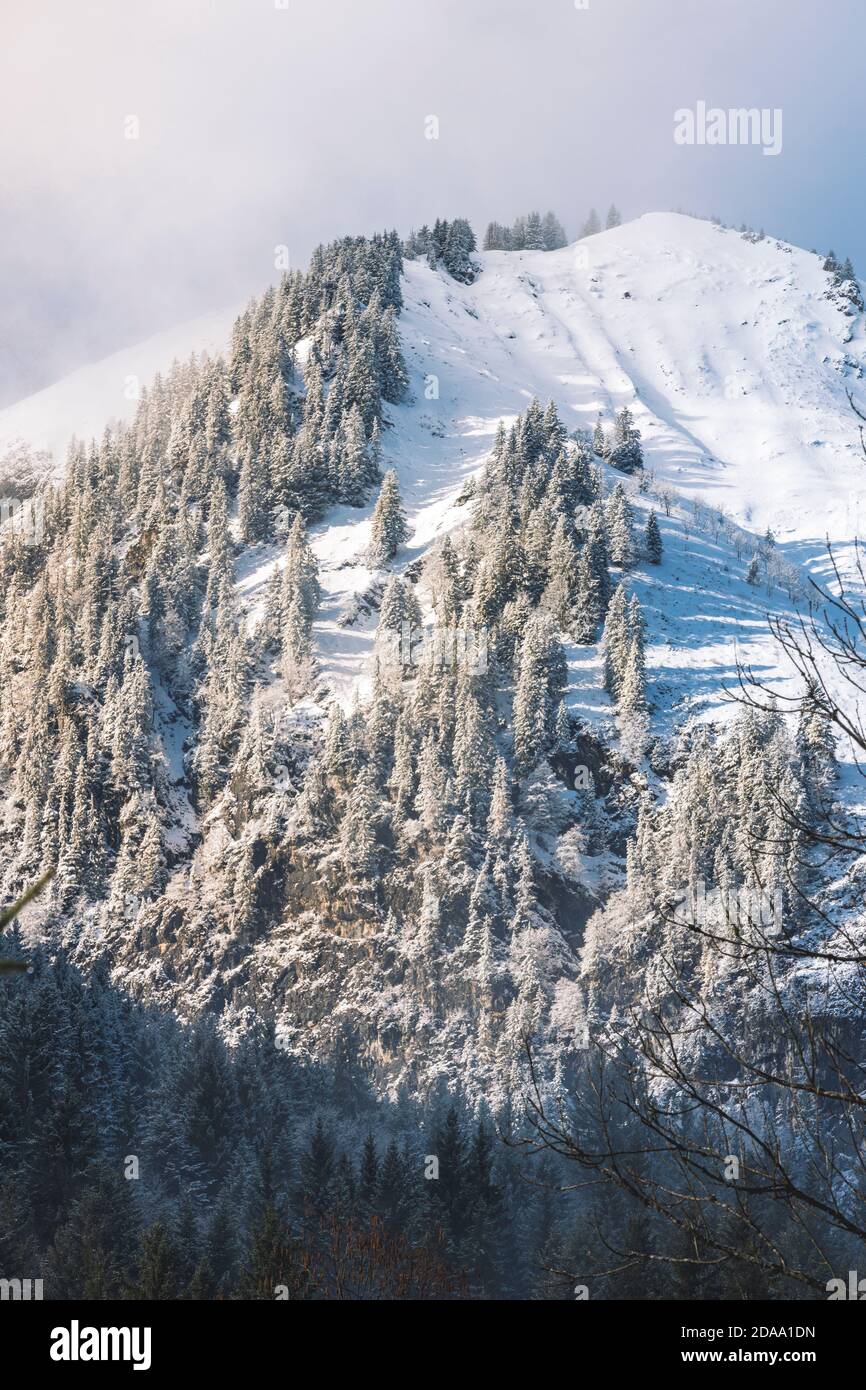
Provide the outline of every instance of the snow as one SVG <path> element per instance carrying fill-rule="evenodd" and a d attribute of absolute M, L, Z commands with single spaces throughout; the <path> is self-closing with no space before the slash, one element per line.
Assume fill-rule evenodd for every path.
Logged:
<path fill-rule="evenodd" d="M 149 385 L 156 373 L 166 373 L 175 359 L 184 360 L 193 352 L 223 353 L 229 345 L 232 325 L 239 311 L 236 306 L 193 319 L 78 370 L 58 382 L 0 411 L 0 465 L 23 444 L 34 454 L 48 454 L 46 471 L 59 472 L 65 460 L 67 448 L 72 436 L 87 441 L 101 436 L 109 420 L 131 420 L 137 404 L 136 387 Z"/>
<path fill-rule="evenodd" d="M 848 565 L 853 536 L 866 532 L 866 466 L 846 391 L 857 392 L 866 352 L 862 317 L 846 315 L 830 297 L 820 257 L 769 238 L 754 244 L 732 231 L 677 214 L 652 214 L 554 253 L 484 253 L 477 282 L 465 287 L 420 262 L 406 262 L 401 327 L 412 397 L 389 411 L 383 438 L 383 464 L 396 470 L 413 533 L 393 567 L 402 572 L 470 515 L 460 493 L 487 457 L 499 419 L 510 421 L 535 397 L 554 399 L 568 428 L 592 428 L 600 411 L 606 419 L 627 403 L 643 435 L 645 457 L 657 490 L 670 485 L 681 494 L 667 518 L 658 500 L 631 497 L 642 528 L 650 500 L 658 512 L 666 551 L 661 567 L 639 565 L 628 581 L 647 611 L 649 688 L 659 719 L 718 718 L 733 711 L 723 693 L 735 678 L 738 655 L 770 678 L 781 670 L 766 629 L 766 614 L 792 612 L 785 595 L 744 584 L 749 555 L 695 528 L 682 499 L 701 498 L 759 536 L 771 526 L 781 555 L 825 578 L 827 536 Z M 107 418 L 132 414 L 122 388 L 130 375 L 145 381 L 191 351 L 226 347 L 234 312 L 195 321 L 80 371 L 0 414 L 0 449 L 21 438 L 61 459 L 69 435 L 99 435 Z M 376 612 L 345 625 L 355 603 L 381 578 L 365 562 L 373 500 L 364 509 L 336 508 L 311 533 L 324 594 L 314 634 L 323 683 L 346 706 L 370 683 Z M 570 646 L 569 705 L 586 718 L 609 721 L 613 711 L 602 689 L 598 649 Z M 255 626 L 279 549 L 252 546 L 238 562 L 238 590 Z"/>
<path fill-rule="evenodd" d="M 863 486 L 866 470 L 845 388 L 855 385 L 866 351 L 861 321 L 848 318 L 826 296 L 829 281 L 817 256 L 774 241 L 752 244 L 735 233 L 680 215 L 653 214 L 556 253 L 484 253 L 479 280 L 464 287 L 417 261 L 406 264 L 401 328 L 414 399 L 389 412 L 394 428 L 383 435 L 385 464 L 396 468 L 413 533 L 393 568 L 407 569 L 436 538 L 466 521 L 468 510 L 456 504 L 467 479 L 484 463 L 500 418 L 511 421 L 534 397 L 554 399 L 568 428 L 588 427 L 628 403 L 643 433 L 646 461 L 656 483 L 721 509 L 757 535 L 772 527 L 780 554 L 826 579 L 825 536 L 843 556 L 866 519 Z M 769 675 L 782 671 L 767 634 L 766 613 L 792 613 L 788 600 L 742 582 L 750 551 L 739 559 L 729 544 L 701 535 L 676 505 L 670 519 L 659 517 L 667 551 L 662 567 L 640 566 L 629 582 L 649 611 L 648 672 L 659 706 L 712 719 L 735 713 L 722 688 L 735 682 L 737 657 Z M 345 706 L 368 684 L 376 616 L 347 629 L 338 625 L 350 597 L 366 591 L 373 577 L 363 560 L 372 505 L 363 510 L 339 509 L 313 535 L 325 597 L 315 636 L 325 678 Z M 594 648 L 570 648 L 570 705 L 586 717 L 610 717 L 610 704 L 600 685 L 600 656 Z M 435 381 L 439 399 L 426 399 Z"/>
<path fill-rule="evenodd" d="M 592 427 L 600 409 L 608 417 L 625 403 L 632 407 L 657 479 L 728 510 L 743 524 L 761 533 L 769 525 L 797 561 L 820 562 L 825 535 L 844 543 L 864 527 L 866 467 L 845 389 L 856 386 L 866 353 L 862 321 L 849 318 L 826 296 L 828 280 L 818 256 L 769 240 L 755 244 L 709 223 L 674 214 L 653 214 L 555 253 L 485 253 L 482 274 L 471 287 L 448 285 L 422 264 L 409 265 L 404 334 L 415 343 L 417 364 L 440 375 L 441 400 L 428 409 L 443 430 L 442 453 L 472 453 L 500 417 L 517 414 L 532 395 L 555 399 L 568 426 Z"/>

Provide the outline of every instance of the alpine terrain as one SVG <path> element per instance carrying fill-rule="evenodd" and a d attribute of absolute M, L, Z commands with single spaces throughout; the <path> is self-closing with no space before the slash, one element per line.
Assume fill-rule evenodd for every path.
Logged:
<path fill-rule="evenodd" d="M 482 250 L 465 219 L 331 243 L 257 299 L 118 353 L 1 412 L 0 859 L 5 904 L 51 873 L 3 939 L 10 970 L 0 990 L 0 1266 L 40 1258 L 54 1296 L 218 1297 L 333 1297 L 348 1264 L 353 1296 L 572 1297 L 575 1273 L 613 1297 L 746 1297 L 824 1289 L 826 1241 L 862 1241 L 866 1184 L 862 1138 L 863 942 L 863 576 L 856 537 L 866 532 L 866 465 L 855 410 L 866 403 L 863 297 L 849 262 L 684 215 L 655 213 L 568 243 L 554 215 L 488 231 Z M 146 1181 L 123 1181 L 132 1158 Z"/>

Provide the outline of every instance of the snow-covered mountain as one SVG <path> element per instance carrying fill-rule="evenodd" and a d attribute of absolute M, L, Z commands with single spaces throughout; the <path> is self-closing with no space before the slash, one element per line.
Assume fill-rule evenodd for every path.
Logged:
<path fill-rule="evenodd" d="M 85 441 L 100 437 L 110 421 L 127 421 L 133 417 L 142 387 L 147 387 L 158 372 L 167 372 L 174 360 L 184 360 L 194 353 L 225 351 L 237 308 L 202 315 L 79 369 L 54 384 L 0 410 L 0 477 L 15 478 L 16 472 L 31 469 L 38 475 L 59 476 L 65 462 L 67 448 L 72 437 Z"/>
<path fill-rule="evenodd" d="M 487 455 L 499 420 L 512 421 L 533 397 L 555 401 L 568 428 L 593 429 L 596 419 L 628 404 L 642 433 L 645 458 L 658 490 L 669 487 L 726 515 L 758 537 L 770 528 L 785 559 L 825 576 L 828 538 L 843 563 L 852 539 L 866 531 L 866 467 L 846 392 L 858 393 L 866 359 L 866 329 L 847 301 L 834 294 L 821 257 L 770 238 L 755 242 L 729 229 L 682 215 L 653 213 L 554 253 L 490 252 L 477 255 L 482 272 L 467 286 L 417 260 L 405 263 L 401 332 L 411 377 L 411 399 L 392 409 L 383 452 L 399 478 L 412 532 L 396 569 L 412 567 L 435 538 L 464 522 L 461 491 Z M 22 442 L 61 465 L 70 436 L 98 438 L 107 419 L 131 417 L 137 399 L 126 383 L 143 384 L 192 352 L 227 350 L 234 313 L 222 312 L 186 324 L 98 362 L 0 413 L 0 452 L 12 453 Z M 329 686 L 348 708 L 357 685 L 367 689 L 375 619 L 344 624 L 374 579 L 365 561 L 371 506 L 333 509 L 313 533 L 325 599 L 316 625 L 318 653 Z M 680 664 L 705 672 L 728 665 L 731 637 L 764 642 L 763 599 L 731 580 L 736 597 L 718 595 L 699 625 L 688 594 L 706 591 L 707 562 L 718 573 L 718 545 L 695 539 L 654 583 L 667 589 L 653 659 L 675 686 Z M 252 547 L 238 563 L 239 589 L 255 623 L 277 552 Z M 675 506 L 667 525 L 681 528 L 681 509 Z M 594 703 L 588 689 L 578 705 Z"/>
<path fill-rule="evenodd" d="M 629 405 L 642 432 L 645 458 L 659 488 L 668 487 L 726 513 L 748 531 L 761 535 L 771 528 L 785 557 L 825 575 L 827 537 L 841 554 L 866 527 L 866 467 L 846 392 L 857 389 L 866 360 L 866 330 L 831 293 L 820 257 L 774 240 L 755 243 L 713 224 L 676 214 L 652 214 L 557 252 L 492 252 L 480 254 L 481 275 L 466 287 L 418 262 L 406 262 L 401 326 L 415 399 L 393 410 L 394 430 L 386 438 L 386 458 L 397 469 L 413 532 L 404 554 L 407 568 L 422 555 L 433 538 L 466 519 L 458 503 L 463 485 L 487 456 L 499 420 L 512 421 L 533 397 L 555 401 L 568 428 L 592 429 L 597 418 Z M 669 582 L 683 584 L 682 599 L 668 590 L 664 607 L 670 640 L 649 657 L 670 674 L 684 661 L 702 673 L 717 667 L 732 638 L 764 640 L 764 602 L 741 587 L 735 604 L 719 599 L 717 620 L 694 614 L 694 596 L 707 590 L 702 544 L 686 545 Z M 318 529 L 315 544 L 327 597 L 318 639 L 335 688 L 347 700 L 370 652 L 355 626 L 351 643 L 341 636 L 339 622 L 373 577 L 363 564 L 370 514 L 348 509 Z M 244 590 L 252 595 L 267 573 L 266 565 L 245 577 Z"/>
<path fill-rule="evenodd" d="M 768 526 L 799 559 L 815 559 L 827 536 L 842 542 L 863 529 L 863 460 L 846 395 L 862 375 L 866 352 L 863 323 L 830 293 L 821 257 L 770 239 L 756 243 L 712 224 L 675 214 L 652 214 L 556 253 L 486 253 L 479 279 L 469 287 L 450 285 L 418 263 L 409 264 L 403 330 L 420 374 L 437 373 L 441 400 L 429 408 L 430 430 L 444 429 L 446 439 L 407 440 L 406 451 L 431 468 L 418 496 L 419 509 L 437 502 L 434 467 L 455 469 L 481 455 L 498 419 L 518 411 L 532 395 L 556 401 L 568 426 L 593 427 L 597 416 L 629 404 L 643 433 L 645 454 L 658 479 L 730 512 L 741 524 L 762 533 Z"/>
<path fill-rule="evenodd" d="M 406 489 L 419 544 L 441 528 L 447 498 L 484 455 L 499 419 L 514 417 L 532 397 L 556 400 L 569 427 L 592 427 L 598 414 L 629 404 L 644 435 L 644 450 L 658 479 L 725 509 L 745 526 L 761 533 L 768 527 L 803 560 L 821 554 L 825 535 L 842 543 L 863 530 L 863 462 L 846 395 L 863 377 L 866 348 L 864 325 L 831 290 L 819 256 L 770 238 L 754 243 L 731 229 L 682 215 L 657 213 L 551 253 L 490 252 L 477 255 L 482 271 L 473 285 L 459 285 L 420 262 L 406 262 L 401 329 L 413 370 L 414 402 L 395 411 L 394 460 Z M 98 438 L 107 420 L 131 418 L 137 397 L 124 389 L 133 379 L 139 386 L 192 352 L 226 350 L 236 310 L 195 319 L 79 371 L 0 413 L 0 451 L 22 442 L 61 463 L 69 437 Z M 334 531 L 342 558 L 363 542 Z M 431 373 L 438 380 L 438 399 L 425 399 L 424 382 Z"/>
<path fill-rule="evenodd" d="M 803 596 L 804 573 L 827 571 L 826 537 L 845 562 L 862 529 L 864 463 L 847 391 L 857 391 L 866 358 L 863 320 L 836 290 L 817 255 L 681 216 L 656 214 L 555 252 L 492 252 L 478 256 L 479 275 L 468 285 L 419 260 L 406 260 L 399 328 L 409 390 L 384 409 L 381 451 L 385 468 L 394 468 L 408 517 L 408 536 L 389 568 L 408 577 L 428 619 L 435 599 L 434 582 L 420 563 L 446 534 L 457 537 L 478 506 L 477 480 L 501 424 L 550 399 L 569 434 L 628 407 L 642 436 L 645 474 L 628 477 L 597 460 L 602 495 L 624 486 L 641 533 L 653 509 L 662 532 L 661 564 L 639 555 L 624 577 L 646 624 L 646 686 L 659 756 L 644 762 L 620 738 L 598 641 L 562 633 L 564 717 L 572 716 L 571 762 L 579 755 L 608 800 L 596 824 L 565 765 L 534 780 L 515 772 L 514 797 L 529 833 L 522 860 L 499 849 L 502 880 L 495 889 L 518 906 L 534 871 L 543 879 L 541 923 L 523 933 L 502 931 L 482 1007 L 460 951 L 468 950 L 467 907 L 480 856 L 471 826 L 461 842 L 461 815 L 442 830 L 442 845 L 412 818 L 383 830 L 377 849 L 385 864 L 375 890 L 353 887 L 347 861 L 351 812 L 369 798 L 383 825 L 392 813 L 383 787 L 335 778 L 336 810 L 326 832 L 310 834 L 309 748 L 334 697 L 347 714 L 372 691 L 378 610 L 386 575 L 370 566 L 372 498 L 363 506 L 330 506 L 309 529 L 321 589 L 311 622 L 315 678 L 300 701 L 256 640 L 286 556 L 285 540 L 244 541 L 237 506 L 228 515 L 236 553 L 183 532 L 182 546 L 174 521 L 166 544 L 166 564 L 189 547 L 186 576 L 220 562 L 231 575 L 232 604 L 220 603 L 216 629 L 162 663 L 172 631 L 190 631 L 199 619 L 170 608 L 148 550 L 160 525 L 158 469 L 166 467 L 172 506 L 186 507 L 169 439 L 150 457 L 147 439 L 135 443 L 153 469 L 155 512 L 138 486 L 120 555 L 129 605 L 99 637 L 93 618 L 87 659 L 97 670 L 134 613 L 152 666 L 151 772 L 159 804 L 132 796 L 104 852 L 112 873 L 115 862 L 132 878 L 139 851 L 156 865 L 151 885 L 123 921 L 119 866 L 110 904 L 98 900 L 63 928 L 81 962 L 109 953 L 117 978 L 141 995 L 191 1013 L 221 1006 L 247 1022 L 260 1007 L 276 1023 L 286 1049 L 311 1058 L 333 1054 L 344 1023 L 357 1039 L 382 1088 L 418 1085 L 422 1091 L 463 1071 L 478 1090 L 503 1099 L 525 1017 L 544 993 L 548 1036 L 575 1029 L 579 1008 L 577 954 L 586 920 L 620 884 L 638 807 L 652 793 L 664 799 L 674 762 L 664 740 L 691 719 L 718 721 L 736 712 L 725 691 L 735 680 L 738 660 L 775 682 L 783 671 L 766 616 L 790 617 Z M 229 315 L 186 327 L 87 369 L 0 414 L 0 440 L 52 452 L 59 468 L 67 436 L 100 436 L 103 423 L 133 411 L 122 388 L 189 352 L 228 349 Z M 195 797 L 190 750 L 202 743 L 210 710 L 234 730 L 230 769 L 217 768 L 213 794 Z M 147 707 L 127 661 L 123 692 L 104 699 L 87 680 L 74 688 L 90 728 L 87 759 L 105 727 L 118 730 L 127 698 Z M 432 995 L 428 956 L 439 919 L 438 873 L 455 903 L 455 920 L 442 927 L 441 976 Z M 496 729 L 489 742 L 510 755 L 511 671 L 487 710 Z M 222 672 L 254 671 L 251 707 L 222 701 Z M 82 582 L 98 615 L 100 557 Z M 746 576 L 764 532 L 762 580 Z M 232 456 L 233 496 L 244 489 L 243 461 Z M 258 893 L 264 926 L 244 938 Z M 194 471 L 189 445 L 180 450 L 185 485 Z M 35 845 L 37 811 L 30 808 L 26 845 Z M 236 608 L 244 638 L 225 637 Z M 507 1006 L 507 1043 L 493 1047 Z M 310 339 L 296 343 L 295 360 L 304 363 Z M 321 340 L 332 351 L 335 329 L 328 323 Z M 22 817 L 10 809 L 9 826 L 18 835 Z M 211 662 L 208 690 L 195 683 Z M 271 755 L 256 743 L 270 729 Z M 454 744 L 454 729 L 442 735 L 443 748 Z"/>

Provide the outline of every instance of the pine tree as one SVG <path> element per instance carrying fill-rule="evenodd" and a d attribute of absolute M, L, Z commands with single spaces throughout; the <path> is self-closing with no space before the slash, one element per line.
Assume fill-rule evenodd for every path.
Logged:
<path fill-rule="evenodd" d="M 609 455 L 609 462 L 621 471 L 630 474 L 643 468 L 643 456 L 640 440 L 640 432 L 636 427 L 628 407 L 624 406 L 615 418 L 613 446 Z"/>
<path fill-rule="evenodd" d="M 527 250 L 536 251 L 547 249 L 541 219 L 538 212 L 533 211 L 527 216 L 525 243 Z"/>
<path fill-rule="evenodd" d="M 395 556 L 398 548 L 411 534 L 406 518 L 395 470 L 389 470 L 384 477 L 380 493 L 372 516 L 370 540 L 368 552 L 370 563 L 376 567 L 386 567 Z"/>
<path fill-rule="evenodd" d="M 349 878 L 355 882 L 368 880 L 374 878 L 377 870 L 378 852 L 375 827 L 379 817 L 379 800 L 371 769 L 365 768 L 354 784 L 341 828 L 340 847 L 342 863 Z"/>
<path fill-rule="evenodd" d="M 278 1295 L 278 1291 L 286 1290 L 290 1299 L 302 1299 L 309 1296 L 311 1282 L 299 1245 L 273 1208 L 269 1206 L 262 1213 L 252 1232 L 247 1260 L 239 1286 L 239 1295 L 246 1300 L 273 1301 Z"/>
<path fill-rule="evenodd" d="M 338 495 L 350 505 L 359 506 L 363 504 L 369 488 L 373 482 L 378 481 L 376 468 L 373 462 L 371 446 L 367 438 L 359 406 L 355 405 L 342 413 L 333 451 L 337 461 L 336 472 L 336 486 Z"/>
<path fill-rule="evenodd" d="M 361 1155 L 358 1188 L 358 1200 L 362 1217 L 368 1220 L 376 1209 L 380 1167 L 378 1152 L 373 1135 L 369 1130 L 363 1144 Z"/>
<path fill-rule="evenodd" d="M 586 539 L 578 564 L 574 627 L 575 641 L 586 644 L 594 642 L 597 629 L 605 613 L 611 592 L 611 583 L 608 564 L 605 517 L 600 503 L 595 503 L 589 512 Z"/>
<path fill-rule="evenodd" d="M 421 636 L 422 616 L 413 586 L 400 576 L 392 575 L 387 582 L 380 605 L 377 639 L 381 659 L 398 663 L 407 673 L 413 664 L 413 648 Z"/>
<path fill-rule="evenodd" d="M 567 236 L 560 221 L 552 211 L 548 211 L 545 215 L 542 225 L 542 231 L 545 249 L 549 251 L 559 249 L 567 245 Z"/>
<path fill-rule="evenodd" d="M 294 702 L 309 690 L 312 681 L 314 665 L 309 620 L 305 610 L 301 593 L 296 590 L 289 601 L 282 623 L 280 672 L 284 681 L 289 700 Z"/>
<path fill-rule="evenodd" d="M 475 277 L 476 267 L 470 258 L 476 247 L 476 239 L 471 227 L 465 218 L 455 218 L 450 225 L 444 224 L 447 228 L 444 234 L 444 242 L 441 253 L 442 262 L 450 275 L 461 283 L 471 283 Z"/>
<path fill-rule="evenodd" d="M 316 1121 L 306 1147 L 301 1153 L 299 1169 L 299 1185 L 295 1195 L 295 1202 L 299 1211 L 308 1217 L 321 1219 L 327 1212 L 334 1194 L 335 1174 L 335 1148 L 333 1136 L 326 1127 L 321 1114 Z"/>
<path fill-rule="evenodd" d="M 151 809 L 146 818 L 145 829 L 136 859 L 136 890 L 146 896 L 154 894 L 161 888 L 164 862 L 161 827 L 155 811 Z"/>
<path fill-rule="evenodd" d="M 409 379 L 401 348 L 395 308 L 389 305 L 382 316 L 378 339 L 378 351 L 381 386 L 383 398 L 390 403 L 397 404 L 402 401 L 408 388 Z"/>
<path fill-rule="evenodd" d="M 241 466 L 238 499 L 238 514 L 242 538 L 249 543 L 265 539 L 270 532 L 270 485 L 262 455 L 249 452 L 245 456 Z"/>
<path fill-rule="evenodd" d="M 617 483 L 608 501 L 607 516 L 609 541 L 608 546 L 611 561 L 622 569 L 629 569 L 634 562 L 634 551 L 632 538 L 633 520 L 633 511 L 621 483 Z"/>
<path fill-rule="evenodd" d="M 611 697 L 616 699 L 621 688 L 627 664 L 630 640 L 627 597 L 624 586 L 621 582 L 617 587 L 610 602 L 605 620 L 604 639 L 604 685 Z"/>
<path fill-rule="evenodd" d="M 547 615 L 538 613 L 529 620 L 520 650 L 519 674 L 515 691 L 513 719 L 515 763 L 522 776 L 530 769 L 547 743 L 552 732 L 556 709 L 565 681 L 565 660 L 561 645 Z"/>
<path fill-rule="evenodd" d="M 588 550 L 585 546 L 579 557 L 577 570 L 573 628 L 574 638 L 577 643 L 586 645 L 594 642 L 604 606 L 599 583 L 592 566 Z"/>
<path fill-rule="evenodd" d="M 651 563 L 656 565 L 660 563 L 663 555 L 663 546 L 661 534 L 655 511 L 650 511 L 646 526 L 644 541 L 646 552 Z"/>
<path fill-rule="evenodd" d="M 131 1292 L 132 1297 L 140 1301 L 173 1300 L 177 1298 L 179 1293 L 178 1254 L 170 1233 L 163 1222 L 159 1221 L 142 1234 L 137 1261 L 137 1277 Z"/>
<path fill-rule="evenodd" d="M 639 712 L 646 708 L 645 675 L 641 643 L 638 636 L 634 635 L 630 638 L 625 667 L 622 678 L 619 702 L 622 712 L 628 714 Z"/>
<path fill-rule="evenodd" d="M 417 778 L 418 788 L 415 805 L 422 829 L 431 837 L 439 836 L 446 830 L 448 815 L 447 781 L 434 734 L 430 732 L 422 745 L 417 764 Z"/>

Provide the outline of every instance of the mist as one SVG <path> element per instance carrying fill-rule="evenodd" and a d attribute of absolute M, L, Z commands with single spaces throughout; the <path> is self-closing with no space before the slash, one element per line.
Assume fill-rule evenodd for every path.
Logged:
<path fill-rule="evenodd" d="M 468 216 L 480 238 L 487 221 L 552 207 L 573 237 L 593 204 L 603 213 L 613 200 L 627 217 L 672 208 L 754 225 L 800 244 L 851 256 L 861 276 L 866 262 L 858 157 L 865 103 L 861 71 L 866 18 L 856 1 L 730 0 L 719 8 L 676 0 L 592 0 L 582 9 L 572 0 L 439 0 L 287 0 L 116 0 L 112 3 L 8 2 L 4 7 L 0 144 L 3 216 L 0 304 L 5 330 L 0 355 L 0 404 L 30 393 L 82 363 L 199 313 L 241 301 L 275 279 L 275 249 L 287 245 L 292 265 L 302 266 L 319 240 L 394 226 L 402 232 L 437 217 Z M 674 142 L 674 112 L 697 104 L 781 110 L 785 140 L 777 159 L 749 146 L 685 147 Z M 438 139 L 428 139 L 430 115 L 438 120 Z"/>

